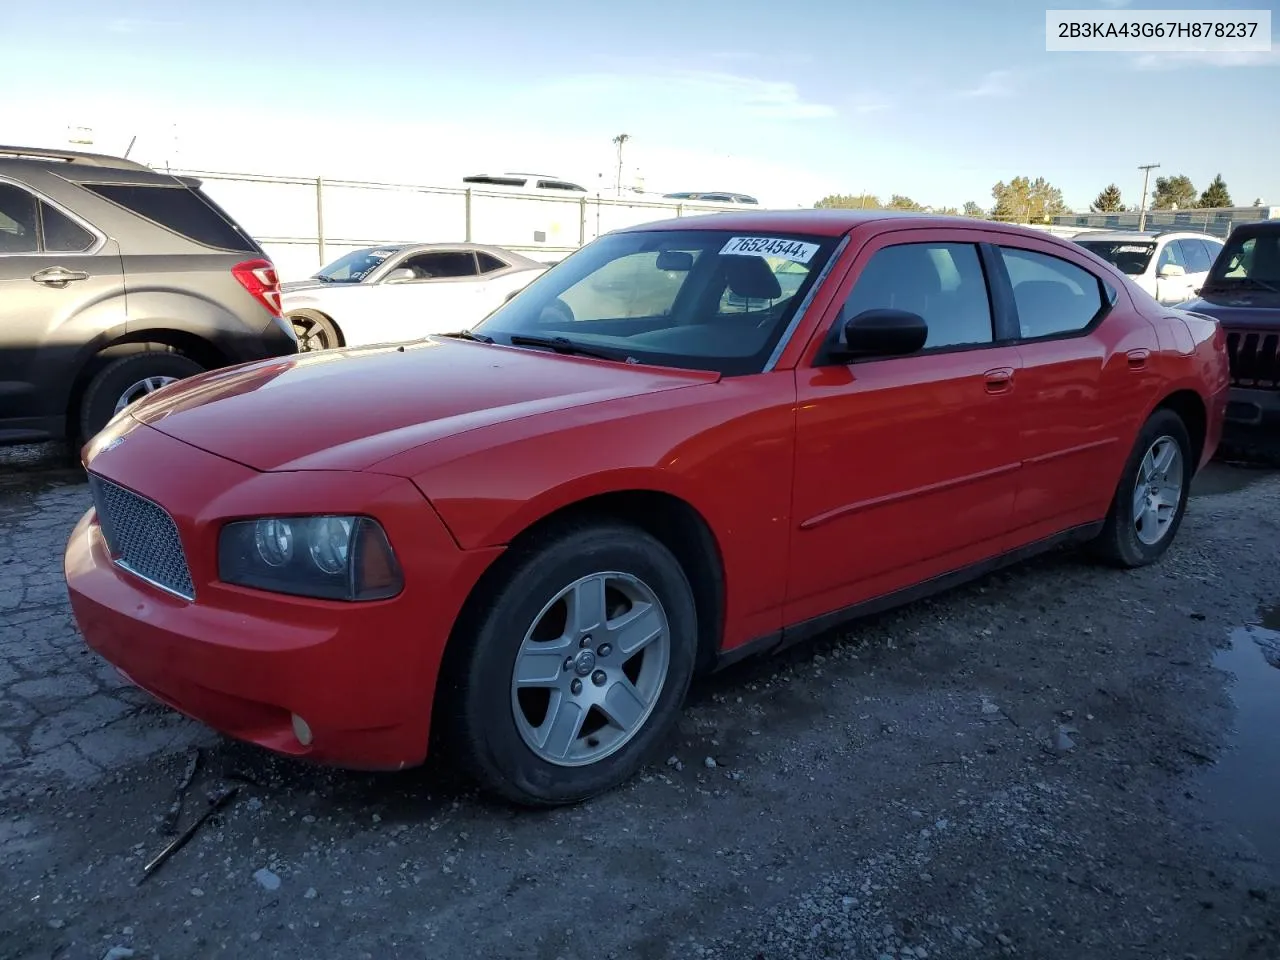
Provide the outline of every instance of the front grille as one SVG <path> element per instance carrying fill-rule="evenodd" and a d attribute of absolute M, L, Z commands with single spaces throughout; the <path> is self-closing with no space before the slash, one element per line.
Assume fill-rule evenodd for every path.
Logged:
<path fill-rule="evenodd" d="M 1251 388 L 1280 389 L 1280 332 L 1227 331 L 1227 345 L 1232 386 Z"/>
<path fill-rule="evenodd" d="M 89 481 L 93 500 L 103 534 L 114 561 L 120 567 L 165 590 L 188 600 L 194 600 L 195 590 L 176 525 L 168 513 L 157 504 L 95 474 L 89 474 Z"/>

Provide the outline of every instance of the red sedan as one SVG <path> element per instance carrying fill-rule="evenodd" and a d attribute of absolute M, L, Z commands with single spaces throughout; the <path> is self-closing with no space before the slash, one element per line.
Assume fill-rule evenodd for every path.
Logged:
<path fill-rule="evenodd" d="M 1147 565 L 1166 552 L 1182 520 L 1191 479 L 1217 447 L 1229 380 L 1223 336 L 1214 320 L 1160 306 L 1112 267 L 1076 245 L 1027 229 L 957 218 L 809 210 L 731 213 L 647 225 L 604 236 L 556 266 L 472 330 L 410 343 L 299 356 L 201 375 L 158 391 L 121 414 L 84 449 L 94 504 L 71 535 L 64 566 L 75 616 L 88 644 L 161 701 L 223 732 L 280 752 L 351 767 L 393 769 L 422 763 L 431 747 L 449 750 L 486 786 L 522 804 L 576 802 L 624 782 L 670 735 L 693 674 L 808 637 L 836 622 L 937 590 L 1064 542 L 1080 542 L 1119 566 Z"/>

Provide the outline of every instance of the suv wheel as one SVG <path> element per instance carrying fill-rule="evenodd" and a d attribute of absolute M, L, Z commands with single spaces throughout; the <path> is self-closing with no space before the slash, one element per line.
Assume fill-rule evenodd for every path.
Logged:
<path fill-rule="evenodd" d="M 678 561 L 660 542 L 638 528 L 606 522 L 577 527 L 523 554 L 456 639 L 466 646 L 442 674 L 439 693 L 452 710 L 444 732 L 450 749 L 488 788 L 522 805 L 541 806 L 575 803 L 616 787 L 634 774 L 675 728 L 693 673 L 696 648 L 696 615 L 691 588 Z"/>
<path fill-rule="evenodd" d="M 140 398 L 168 384 L 202 372 L 204 368 L 193 360 L 177 353 L 147 352 L 118 358 L 105 365 L 92 379 L 85 393 L 81 407 L 79 429 L 81 438 L 86 441 L 101 431 L 116 414 Z"/>

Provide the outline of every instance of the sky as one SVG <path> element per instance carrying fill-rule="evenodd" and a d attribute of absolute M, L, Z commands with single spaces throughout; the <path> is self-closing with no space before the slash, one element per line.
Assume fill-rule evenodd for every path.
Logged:
<path fill-rule="evenodd" d="M 1198 55 L 1045 52 L 1045 5 L 1019 0 L 895 0 L 891 3 L 814 0 L 790 8 L 773 0 L 660 0 L 612 6 L 599 0 L 484 1 L 186 0 L 61 0 L 45 9 L 30 3 L 2 4 L 0 37 L 10 38 L 0 59 L 0 141 L 65 147 L 70 128 L 88 128 L 96 151 L 121 153 L 134 141 L 132 158 L 176 168 L 453 185 L 466 173 L 533 169 L 611 190 L 616 172 L 615 136 L 625 132 L 624 181 L 652 191 L 723 190 L 751 193 L 770 206 L 807 206 L 828 193 L 904 194 L 934 206 L 991 205 L 992 184 L 1022 175 L 1049 179 L 1077 209 L 1114 181 L 1128 203 L 1137 203 L 1143 179 L 1138 164 L 1161 163 L 1157 175 L 1187 174 L 1199 189 L 1221 172 L 1237 204 L 1280 200 L 1280 40 L 1268 54 Z M 1227 3 L 1090 0 L 1054 8 L 1270 9 L 1280 30 L 1275 0 Z"/>

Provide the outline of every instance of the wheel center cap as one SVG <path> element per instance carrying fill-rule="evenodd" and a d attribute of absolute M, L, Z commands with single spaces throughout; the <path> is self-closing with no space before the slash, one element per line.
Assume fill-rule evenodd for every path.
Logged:
<path fill-rule="evenodd" d="M 586 677 L 594 670 L 596 663 L 596 655 L 591 649 L 583 649 L 574 657 L 573 664 L 573 668 L 576 674 L 580 677 Z"/>

